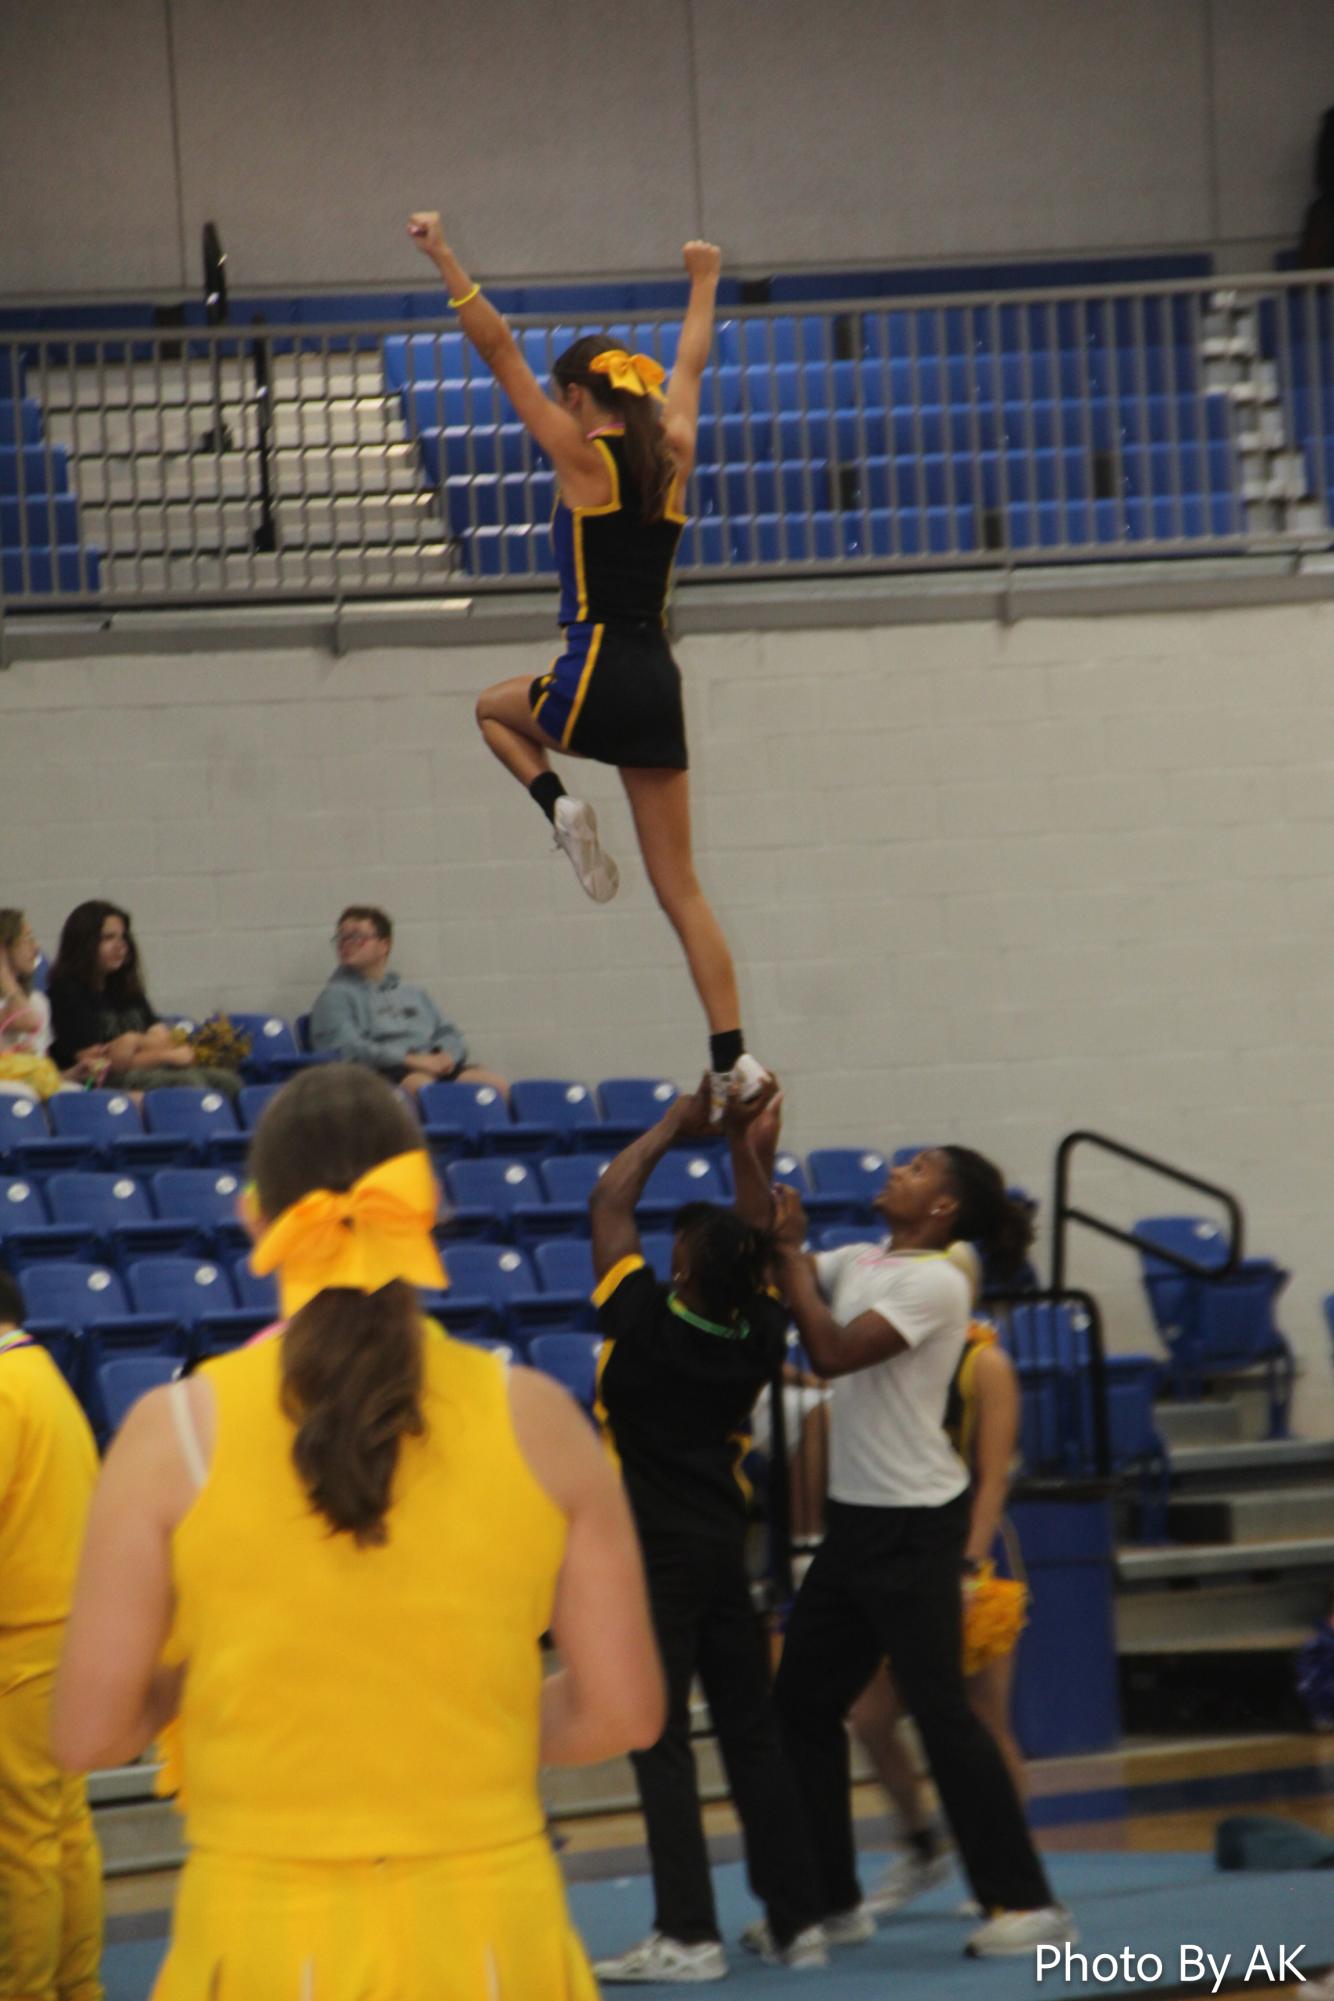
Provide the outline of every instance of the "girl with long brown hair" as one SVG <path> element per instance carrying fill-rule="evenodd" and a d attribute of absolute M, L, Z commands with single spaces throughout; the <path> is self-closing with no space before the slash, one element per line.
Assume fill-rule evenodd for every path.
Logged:
<path fill-rule="evenodd" d="M 253 2001 L 352 2001 L 374 1990 L 408 2001 L 491 2001 L 498 1995 L 593 2001 L 595 1985 L 568 1919 L 537 1790 L 538 1763 L 586 1763 L 652 1744 L 664 1720 L 663 1692 L 634 1530 L 618 1481 L 579 1409 L 555 1383 L 448 1338 L 423 1322 L 415 1288 L 444 1282 L 431 1233 L 439 1200 L 417 1123 L 386 1082 L 357 1066 L 331 1065 L 299 1075 L 265 1109 L 253 1148 L 255 1269 L 278 1273 L 282 1333 L 224 1357 L 135 1405 L 111 1449 L 93 1508 L 54 1705 L 53 1747 L 68 1770 L 132 1761 L 177 1712 L 180 1781 L 191 1846 L 156 2001 L 235 1993 Z M 563 1667 L 544 1679 L 538 1641 L 550 1629 Z"/>
<path fill-rule="evenodd" d="M 656 360 L 627 353 L 606 335 L 584 336 L 554 362 L 554 399 L 540 386 L 504 319 L 468 275 L 444 238 L 437 212 L 413 215 L 408 232 L 440 273 L 465 333 L 554 467 L 559 497 L 552 525 L 565 645 L 545 675 L 500 681 L 481 696 L 476 713 L 487 746 L 544 811 L 588 896 L 602 903 L 616 895 L 620 871 L 601 846 L 593 806 L 567 795 L 548 758 L 553 750 L 616 765 L 628 798 L 641 854 L 656 897 L 677 933 L 708 1021 L 715 1121 L 731 1087 L 748 1099 L 762 1088 L 768 1073 L 744 1048 L 734 960 L 694 870 L 681 678 L 664 632 L 666 599 L 684 514 L 685 488 L 694 464 L 701 380 L 712 339 L 720 251 L 696 240 L 683 247 L 691 291 L 669 384 Z"/>

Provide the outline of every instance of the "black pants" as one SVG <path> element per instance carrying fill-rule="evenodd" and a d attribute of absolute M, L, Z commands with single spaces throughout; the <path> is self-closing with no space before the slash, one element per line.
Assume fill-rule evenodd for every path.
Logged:
<path fill-rule="evenodd" d="M 765 1906 L 776 1941 L 783 1945 L 820 1916 L 820 1886 L 795 1780 L 782 1749 L 771 1693 L 765 1636 L 752 1606 L 740 1539 L 668 1538 L 645 1540 L 644 1550 L 653 1618 L 668 1685 L 668 1726 L 655 1747 L 633 1756 L 653 1868 L 657 1930 L 688 1945 L 719 1938 L 719 1933 L 690 1738 L 689 1699 L 692 1676 L 698 1672 L 707 1697 L 736 1812 L 742 1824 L 750 1888 Z"/>
<path fill-rule="evenodd" d="M 962 1599 L 960 1565 L 971 1503 L 966 1494 L 941 1508 L 878 1508 L 828 1503 L 826 1537 L 802 1585 L 790 1621 L 775 1693 L 783 1734 L 802 1793 L 823 1882 L 823 1915 L 849 1909 L 859 1902 L 849 1786 L 849 1746 L 844 1717 L 883 1657 L 888 1656 L 902 1700 L 917 1723 L 936 1785 L 977 1900 L 985 1910 L 1040 1908 L 1053 1898 L 1000 1749 L 967 1702 L 962 1669 Z"/>

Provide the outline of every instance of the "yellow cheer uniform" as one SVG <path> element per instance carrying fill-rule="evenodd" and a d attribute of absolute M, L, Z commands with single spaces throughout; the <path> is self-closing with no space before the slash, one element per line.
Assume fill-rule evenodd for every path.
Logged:
<path fill-rule="evenodd" d="M 102 1927 L 101 1863 L 87 1805 L 84 1780 L 61 1773 L 48 1750 L 52 1694 L 98 1462 L 92 1433 L 69 1387 L 48 1354 L 21 1332 L 0 1336 L 0 1998 L 15 2001 L 100 2001 L 103 1991 L 99 1975 Z"/>
<path fill-rule="evenodd" d="M 269 1340 L 206 1365 L 218 1415 L 214 1451 L 198 1495 L 173 1537 L 174 1622 L 166 1658 L 187 1663 L 178 1735 L 191 1856 L 183 1876 L 171 1947 L 153 2001 L 495 2001 L 591 2001 L 597 1990 L 569 1921 L 537 1789 L 541 1654 L 565 1541 L 565 1519 L 535 1480 L 514 1437 L 505 1368 L 493 1357 L 428 1332 L 423 1341 L 425 1435 L 402 1439 L 385 1546 L 360 1548 L 313 1510 L 290 1459 L 294 1428 L 280 1408 L 281 1341 Z"/>

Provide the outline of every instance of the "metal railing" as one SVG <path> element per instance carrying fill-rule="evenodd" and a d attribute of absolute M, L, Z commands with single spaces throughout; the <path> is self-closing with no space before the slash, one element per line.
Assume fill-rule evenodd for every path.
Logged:
<path fill-rule="evenodd" d="M 1334 372 L 1330 275 L 1297 275 L 984 294 L 736 311 L 721 321 L 703 391 L 697 463 L 679 572 L 704 579 L 958 568 L 1327 547 L 1334 471 Z M 551 474 L 453 322 L 425 332 L 420 321 L 314 330 L 308 325 L 0 335 L 0 600 L 26 606 L 433 594 L 549 587 Z M 512 322 L 539 376 L 566 343 L 602 319 Z M 671 364 L 679 323 L 668 314 L 641 314 L 608 330 Z"/>
<path fill-rule="evenodd" d="M 1072 1222 L 1170 1265 L 1190 1276 L 1214 1279 L 1225 1278 L 1236 1270 L 1243 1254 L 1243 1214 L 1238 1200 L 1227 1190 L 1142 1151 L 1094 1131 L 1076 1130 L 1065 1136 L 1057 1151 L 1054 1175 L 1052 1266 L 1051 1286 L 1058 1291 L 1065 1285 L 1068 1228 Z M 1111 1155 L 1220 1204 L 1228 1223 L 1228 1243 L 1222 1259 L 1196 1260 L 1172 1247 L 1138 1235 L 1073 1204 L 1070 1194 L 1073 1155 L 1081 1146 Z"/>

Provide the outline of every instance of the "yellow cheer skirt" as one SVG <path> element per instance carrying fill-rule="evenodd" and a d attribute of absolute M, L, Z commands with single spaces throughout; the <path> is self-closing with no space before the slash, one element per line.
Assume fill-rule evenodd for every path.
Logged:
<path fill-rule="evenodd" d="M 545 1837 L 499 1851 L 468 1857 L 390 1857 L 375 1861 L 304 1863 L 194 1851 L 183 1871 L 170 1948 L 151 2001 L 540 2001 L 597 2001 L 598 1989 L 567 1911 L 561 1874 Z"/>

